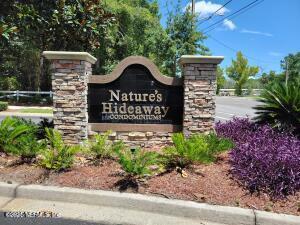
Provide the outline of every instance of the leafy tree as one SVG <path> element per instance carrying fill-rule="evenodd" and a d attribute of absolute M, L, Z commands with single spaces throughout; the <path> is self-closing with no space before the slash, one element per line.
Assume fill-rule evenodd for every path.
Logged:
<path fill-rule="evenodd" d="M 16 77 L 0 77 L 0 89 L 3 90 L 17 90 L 19 86 L 19 84 L 16 79 Z"/>
<path fill-rule="evenodd" d="M 149 58 L 158 65 L 162 72 L 169 75 L 174 75 L 180 71 L 176 61 L 182 54 L 204 54 L 208 51 L 203 45 L 204 36 L 196 30 L 195 22 L 196 18 L 191 13 L 189 9 L 183 12 L 178 5 L 176 13 L 170 13 L 166 30 L 161 26 L 157 0 L 112 0 L 108 1 L 92 0 L 2 0 L 0 11 L 0 77 L 14 78 L 21 89 L 26 90 L 49 90 L 51 86 L 51 80 L 49 64 L 43 61 L 41 55 L 42 51 L 49 50 L 82 51 L 89 51 L 98 58 L 97 64 L 94 69 L 94 73 L 107 73 L 112 70 L 119 61 L 130 55 L 141 55 Z"/>
<path fill-rule="evenodd" d="M 285 78 L 285 77 L 284 73 L 282 73 L 276 74 L 276 72 L 271 70 L 269 73 L 263 73 L 260 78 L 259 80 L 261 84 L 261 85 L 265 87 L 265 86 L 272 85 L 272 84 L 280 82 L 284 82 Z"/>
<path fill-rule="evenodd" d="M 169 39 L 171 44 L 168 49 L 164 49 L 166 56 L 166 61 L 164 67 L 165 73 L 173 75 L 179 74 L 179 67 L 177 62 L 179 58 L 183 55 L 189 55 L 200 54 L 204 55 L 208 54 L 208 49 L 203 44 L 204 39 L 206 38 L 201 32 L 197 30 L 196 23 L 196 17 L 192 13 L 190 7 L 189 7 L 182 12 L 182 9 L 180 5 L 180 1 L 179 0 L 177 6 L 174 12 L 170 12 L 168 16 L 167 23 L 166 31 L 169 37 Z"/>
<path fill-rule="evenodd" d="M 99 46 L 99 36 L 104 35 L 105 29 L 108 25 L 113 15 L 106 12 L 101 0 L 59 0 L 55 1 L 49 0 L 29 0 L 25 1 L 17 1 L 15 5 L 17 14 L 15 18 L 19 33 L 24 39 L 32 43 L 42 51 L 45 50 L 63 50 L 84 51 L 88 51 Z"/>
<path fill-rule="evenodd" d="M 224 74 L 224 72 L 222 68 L 218 66 L 217 69 L 217 88 L 216 93 L 219 94 L 219 90 L 224 87 L 224 85 L 226 80 L 223 74 Z"/>
<path fill-rule="evenodd" d="M 112 21 L 112 14 L 106 11 L 104 5 L 101 0 L 58 0 L 54 1 L 50 0 L 34 0 L 10 1 L 4 0 L 3 8 L 0 11 L 0 34 L 1 39 L 0 50 L 2 56 L 0 58 L 1 65 L 0 70 L 1 75 L 5 75 L 16 76 L 24 88 L 29 84 L 31 89 L 38 89 L 41 87 L 45 89 L 50 89 L 50 77 L 49 66 L 42 61 L 41 52 L 45 50 L 53 50 L 90 51 L 99 47 L 99 40 L 101 36 L 105 35 L 107 28 Z M 31 60 L 38 63 L 30 63 Z M 6 31 L 9 28 L 11 32 Z M 13 32 L 13 38 L 10 37 Z M 34 74 L 33 78 L 30 74 Z M 2 62 L 5 62 L 3 66 Z"/>
<path fill-rule="evenodd" d="M 227 68 L 226 72 L 228 76 L 229 77 L 235 81 L 235 94 L 239 96 L 243 95 L 242 94 L 242 88 L 249 78 L 249 77 L 253 77 L 259 72 L 259 68 L 257 67 L 253 67 L 248 65 L 248 61 L 243 55 L 241 51 L 238 51 L 236 55 L 236 60 L 232 60 L 232 65 Z"/>
<path fill-rule="evenodd" d="M 8 44 L 13 38 L 13 37 L 17 30 L 17 27 L 10 21 L 12 20 L 7 20 L 7 19 L 12 12 L 13 10 L 13 5 L 15 1 L 11 0 L 3 0 L 1 1 L 0 16 L 0 47 L 2 48 L 4 44 Z"/>
<path fill-rule="evenodd" d="M 286 73 L 286 70 L 288 70 L 288 79 L 292 81 L 294 81 L 300 77 L 300 52 L 295 53 L 297 54 L 290 54 L 284 58 L 281 62 L 281 68 L 282 68 L 284 72 L 284 77 Z"/>
<path fill-rule="evenodd" d="M 158 13 L 158 5 L 157 1 L 151 1 L 113 0 L 106 2 L 106 7 L 114 16 L 114 23 L 109 28 L 107 34 L 100 37 L 100 46 L 94 53 L 98 59 L 95 72 L 104 74 L 111 71 L 119 61 L 131 55 L 141 55 L 149 58 L 156 63 L 159 67 L 165 59 L 163 54 L 168 44 L 166 32 L 160 24 L 160 16 Z"/>

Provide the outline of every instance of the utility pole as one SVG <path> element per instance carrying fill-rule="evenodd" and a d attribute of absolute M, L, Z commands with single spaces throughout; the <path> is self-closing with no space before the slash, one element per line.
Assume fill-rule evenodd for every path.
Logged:
<path fill-rule="evenodd" d="M 286 85 L 287 85 L 289 77 L 288 70 L 288 60 L 286 60 L 286 68 L 285 81 Z"/>
<path fill-rule="evenodd" d="M 195 0 L 192 0 L 192 14 L 195 15 Z"/>

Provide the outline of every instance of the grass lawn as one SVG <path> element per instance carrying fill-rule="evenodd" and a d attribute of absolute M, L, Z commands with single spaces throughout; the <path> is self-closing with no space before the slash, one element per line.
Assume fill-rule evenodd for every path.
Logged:
<path fill-rule="evenodd" d="M 53 113 L 53 109 L 48 109 L 32 108 L 28 108 L 26 109 L 22 109 L 18 112 L 25 113 L 40 113 L 51 114 Z"/>

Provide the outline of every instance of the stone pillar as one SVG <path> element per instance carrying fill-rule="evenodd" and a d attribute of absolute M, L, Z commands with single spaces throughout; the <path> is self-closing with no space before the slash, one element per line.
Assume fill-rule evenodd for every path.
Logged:
<path fill-rule="evenodd" d="M 195 56 L 185 55 L 180 58 L 179 62 L 182 67 L 182 73 L 184 81 L 184 107 L 183 126 L 183 130 L 184 134 L 188 136 L 192 133 L 200 132 L 201 133 L 207 133 L 213 130 L 215 115 L 215 107 L 216 85 L 216 75 L 217 65 L 222 62 L 224 57 L 218 56 Z"/>
<path fill-rule="evenodd" d="M 53 114 L 54 128 L 61 132 L 66 143 L 73 144 L 81 143 L 88 135 L 87 92 L 88 87 L 87 84 L 87 76 L 92 74 L 92 70 L 91 66 L 96 62 L 96 58 L 85 52 L 74 52 L 52 51 L 46 51 L 42 53 L 47 59 L 51 60 L 52 78 L 53 102 L 54 110 Z"/>

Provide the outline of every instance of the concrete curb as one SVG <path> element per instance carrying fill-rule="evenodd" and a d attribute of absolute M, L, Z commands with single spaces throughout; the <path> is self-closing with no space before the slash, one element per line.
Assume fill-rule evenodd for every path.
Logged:
<path fill-rule="evenodd" d="M 55 201 L 103 206 L 108 207 L 122 208 L 132 210 L 173 216 L 198 220 L 203 220 L 216 223 L 235 225 L 275 225 L 279 224 L 292 225 L 300 225 L 300 217 L 288 215 L 271 213 L 260 211 L 254 211 L 250 209 L 246 209 L 234 207 L 210 205 L 203 203 L 199 203 L 188 201 L 164 199 L 164 198 L 148 196 L 139 194 L 123 193 L 98 190 L 84 190 L 75 188 L 32 185 L 10 185 L 0 182 L 0 195 L 10 197 L 51 201 Z M 11 194 L 15 192 L 15 196 Z"/>
<path fill-rule="evenodd" d="M 19 185 L 17 184 L 11 184 L 0 182 L 0 196 L 10 198 L 14 198 L 16 195 L 16 190 Z"/>
<path fill-rule="evenodd" d="M 279 214 L 261 211 L 255 210 L 256 220 L 256 225 L 299 225 L 300 223 L 300 217 L 298 216 L 294 216 L 283 214 Z"/>
<path fill-rule="evenodd" d="M 16 198 L 27 198 L 54 201 L 60 201 L 87 204 L 102 206 L 124 208 L 132 210 L 141 211 L 188 218 L 191 219 L 199 219 L 217 223 L 250 225 L 254 224 L 254 213 L 250 210 L 238 208 L 218 206 L 213 206 L 206 204 L 199 204 L 191 201 L 171 200 L 157 197 L 147 196 L 139 194 L 124 193 L 96 190 L 85 190 L 63 187 L 56 187 L 33 185 L 28 185 L 24 186 L 20 186 L 17 190 Z"/>

